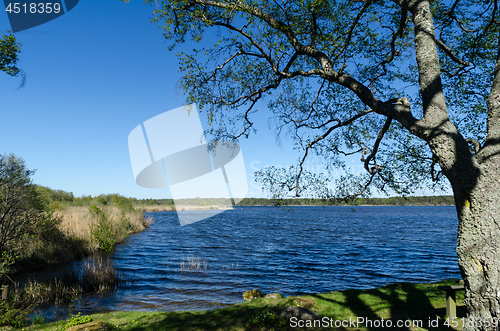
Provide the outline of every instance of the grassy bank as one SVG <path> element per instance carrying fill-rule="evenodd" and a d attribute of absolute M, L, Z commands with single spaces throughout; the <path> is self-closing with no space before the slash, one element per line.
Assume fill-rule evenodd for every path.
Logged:
<path fill-rule="evenodd" d="M 95 314 L 90 316 L 93 321 L 102 321 L 109 330 L 151 331 L 164 330 L 290 330 L 302 328 L 293 328 L 284 320 L 278 316 L 281 309 L 288 306 L 301 306 L 315 311 L 332 323 L 336 321 L 346 321 L 364 318 L 373 322 L 390 319 L 395 324 L 399 320 L 413 325 L 401 328 L 393 327 L 372 327 L 361 324 L 355 326 L 314 328 L 308 328 L 308 330 L 320 329 L 325 330 L 333 329 L 344 330 L 426 330 L 430 329 L 452 330 L 444 325 L 445 319 L 445 293 L 438 289 L 438 285 L 451 285 L 456 283 L 453 279 L 438 283 L 416 284 L 404 283 L 389 285 L 382 288 L 370 290 L 350 290 L 277 299 L 258 299 L 230 306 L 226 308 L 207 311 L 179 312 L 113 312 L 101 314 Z M 33 325 L 23 328 L 26 330 L 61 331 L 69 321 L 61 321 L 56 323 Z M 463 292 L 458 292 L 457 301 L 459 306 L 457 312 L 459 317 L 465 317 L 465 311 L 463 305 Z M 437 323 L 438 327 L 429 327 L 430 321 Z M 418 320 L 422 323 L 420 328 Z"/>
<path fill-rule="evenodd" d="M 68 206 L 52 211 L 53 215 L 44 223 L 39 225 L 35 232 L 27 235 L 20 239 L 17 244 L 12 250 L 16 257 L 15 262 L 10 269 L 10 273 L 29 269 L 38 268 L 42 266 L 66 262 L 92 254 L 102 250 L 108 251 L 113 249 L 115 245 L 123 241 L 130 233 L 143 231 L 151 221 L 151 219 L 145 219 L 142 211 L 131 208 L 121 208 L 117 206 Z"/>

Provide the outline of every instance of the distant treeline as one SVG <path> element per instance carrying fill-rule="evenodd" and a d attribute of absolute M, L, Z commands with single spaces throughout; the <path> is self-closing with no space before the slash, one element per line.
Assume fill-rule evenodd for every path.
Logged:
<path fill-rule="evenodd" d="M 452 195 L 447 196 L 418 196 L 398 197 L 376 198 L 358 198 L 350 200 L 347 202 L 340 199 L 306 199 L 308 198 L 284 199 L 280 200 L 263 198 L 245 198 L 237 205 L 244 206 L 303 205 L 396 205 L 406 206 L 413 205 L 419 206 L 438 205 L 454 205 L 454 200 Z M 174 199 L 143 199 L 129 198 L 116 194 L 102 194 L 94 197 L 90 196 L 74 197 L 73 193 L 60 190 L 53 190 L 46 187 L 39 186 L 39 190 L 44 194 L 54 210 L 63 205 L 83 206 L 95 204 L 100 205 L 116 205 L 120 207 L 133 205 L 137 207 L 144 206 L 174 206 Z M 200 206 L 219 205 L 223 199 L 208 199 L 194 198 L 177 200 L 176 204 Z"/>
<path fill-rule="evenodd" d="M 361 198 L 353 199 L 347 202 L 340 199 L 330 199 L 326 200 L 322 199 L 287 199 L 279 200 L 260 198 L 245 198 L 237 205 L 246 206 L 253 206 L 284 205 L 389 205 L 412 206 L 423 206 L 446 205 L 454 205 L 454 198 L 451 196 L 420 196 L 398 197 L 376 198 Z"/>

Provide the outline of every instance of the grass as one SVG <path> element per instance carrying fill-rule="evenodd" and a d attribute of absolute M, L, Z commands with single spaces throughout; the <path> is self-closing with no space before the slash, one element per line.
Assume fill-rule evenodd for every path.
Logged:
<path fill-rule="evenodd" d="M 41 266 L 67 262 L 84 257 L 102 250 L 112 250 L 116 244 L 120 243 L 131 233 L 143 231 L 152 222 L 152 218 L 144 218 L 143 211 L 132 208 L 121 208 L 113 205 L 109 206 L 93 207 L 100 211 L 96 214 L 91 212 L 90 206 L 66 206 L 55 211 L 53 217 L 39 224 L 33 233 L 21 236 L 15 246 L 11 247 L 12 253 L 16 256 L 15 263 L 6 273 L 12 273 L 41 267 Z"/>
<path fill-rule="evenodd" d="M 70 206 L 65 209 L 59 210 L 55 214 L 63 219 L 59 227 L 60 231 L 67 236 L 73 238 L 86 242 L 86 249 L 91 252 L 95 252 L 99 250 L 99 243 L 93 239 L 92 232 L 92 228 L 96 225 L 97 221 L 96 217 L 89 212 L 89 208 L 85 206 Z M 117 242 L 121 242 L 127 237 L 129 233 L 141 231 L 151 223 L 151 218 L 145 219 L 141 211 L 132 210 L 123 210 L 115 206 L 99 207 L 105 217 L 106 222 L 110 225 Z"/>
<path fill-rule="evenodd" d="M 17 283 L 9 287 L 9 297 L 10 303 L 19 308 L 25 307 L 28 311 L 40 304 L 53 303 L 51 304 L 60 305 L 66 303 L 83 293 L 96 293 L 116 290 L 119 286 L 133 281 L 127 278 L 125 274 L 117 271 L 110 260 L 105 261 L 100 257 L 85 262 L 82 268 L 72 265 L 58 272 L 53 280 L 42 282 L 28 280 L 23 286 L 19 286 Z M 43 316 L 36 314 L 32 317 L 39 320 Z"/>
<path fill-rule="evenodd" d="M 126 274 L 117 272 L 110 260 L 104 261 L 100 258 L 95 258 L 84 264 L 82 268 L 74 266 L 70 266 L 57 274 L 54 280 L 48 281 L 42 283 L 38 282 L 28 281 L 23 287 L 16 284 L 13 288 L 9 288 L 10 295 L 8 301 L 0 300 L 0 330 L 3 330 L 2 325 L 17 326 L 26 326 L 31 319 L 31 324 L 45 324 L 46 318 L 41 311 L 47 304 L 59 306 L 69 305 L 70 309 L 82 293 L 98 293 L 102 292 L 113 291 L 121 285 L 134 280 L 127 279 Z M 80 318 L 84 320 L 90 318 L 87 316 Z M 67 323 L 78 321 L 73 319 Z"/>
<path fill-rule="evenodd" d="M 417 284 L 402 283 L 389 285 L 382 288 L 369 290 L 349 290 L 276 299 L 258 299 L 233 305 L 226 308 L 204 311 L 158 312 L 113 312 L 91 315 L 92 320 L 101 321 L 111 330 L 140 331 L 172 330 L 176 331 L 191 330 L 195 331 L 210 330 L 303 330 L 303 328 L 294 328 L 278 316 L 279 310 L 287 306 L 296 305 L 306 307 L 317 312 L 322 316 L 326 316 L 330 322 L 356 320 L 359 316 L 373 321 L 390 319 L 395 324 L 397 320 L 406 321 L 422 321 L 422 327 L 411 326 L 400 328 L 400 330 L 428 330 L 430 321 L 436 321 L 439 325 L 432 330 L 452 330 L 444 325 L 445 317 L 445 293 L 437 288 L 440 285 L 451 285 L 456 283 L 453 279 L 437 283 Z M 67 321 L 61 321 L 49 324 L 26 326 L 23 330 L 60 331 Z M 394 330 L 399 328 L 368 327 L 360 324 L 354 327 L 314 328 L 307 328 L 307 330 Z M 465 311 L 463 305 L 463 292 L 457 292 L 457 298 L 459 306 L 457 311 L 458 317 L 465 317 Z"/>

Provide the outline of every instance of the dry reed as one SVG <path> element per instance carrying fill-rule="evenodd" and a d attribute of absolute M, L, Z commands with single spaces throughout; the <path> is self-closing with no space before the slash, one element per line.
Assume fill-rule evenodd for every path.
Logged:
<path fill-rule="evenodd" d="M 208 266 L 206 259 L 204 259 L 200 261 L 200 258 L 188 257 L 187 261 L 183 261 L 185 260 L 180 261 L 180 271 L 183 272 L 193 271 L 200 272 L 207 272 Z"/>
<path fill-rule="evenodd" d="M 86 260 L 82 268 L 74 265 L 68 267 L 57 274 L 53 281 L 47 281 L 42 283 L 30 280 L 25 284 L 23 289 L 16 283 L 12 289 L 10 296 L 16 302 L 23 302 L 29 305 L 34 305 L 46 302 L 53 302 L 57 305 L 70 300 L 80 293 L 90 293 L 112 291 L 121 285 L 133 281 L 127 278 L 125 273 L 117 271 L 110 260 L 103 261 L 101 257 Z"/>
<path fill-rule="evenodd" d="M 63 220 L 59 226 L 60 231 L 65 235 L 71 238 L 82 240 L 85 242 L 89 252 L 95 252 L 99 249 L 99 245 L 93 238 L 91 234 L 91 229 L 96 223 L 96 219 L 89 212 L 89 208 L 85 206 L 70 206 L 65 209 L 57 211 L 56 215 L 62 217 Z M 106 219 L 114 230 L 116 238 L 120 241 L 124 239 L 128 233 L 139 232 L 150 225 L 153 220 L 151 217 L 144 219 L 143 212 L 136 210 L 129 210 L 125 211 L 115 206 L 107 206 L 105 207 L 100 207 L 106 215 Z"/>

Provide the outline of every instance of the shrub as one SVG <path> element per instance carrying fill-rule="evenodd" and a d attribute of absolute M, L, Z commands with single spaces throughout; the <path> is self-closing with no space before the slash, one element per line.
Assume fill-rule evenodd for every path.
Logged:
<path fill-rule="evenodd" d="M 99 244 L 99 248 L 105 251 L 111 251 L 115 246 L 117 242 L 116 238 L 114 234 L 112 225 L 111 225 L 105 212 L 100 209 L 101 208 L 94 206 L 89 207 L 89 213 L 96 219 L 96 223 L 91 226 L 91 233 L 94 240 Z"/>
<path fill-rule="evenodd" d="M 49 209 L 52 210 L 62 210 L 63 208 L 60 201 L 55 200 L 51 200 L 49 204 Z"/>
<path fill-rule="evenodd" d="M 130 200 L 130 199 L 123 197 L 119 197 L 116 202 L 117 206 L 123 211 L 125 212 L 128 211 L 133 211 L 134 209 L 134 208 Z"/>
<path fill-rule="evenodd" d="M 9 301 L 10 302 L 0 300 L 0 327 L 7 326 L 11 326 L 19 328 L 23 326 L 27 325 L 28 317 L 29 313 L 31 313 L 32 309 L 31 307 L 21 306 L 20 304 Z"/>
<path fill-rule="evenodd" d="M 11 252 L 3 251 L 2 250 L 0 257 L 0 278 L 9 271 L 9 267 L 15 263 L 16 256 Z"/>

